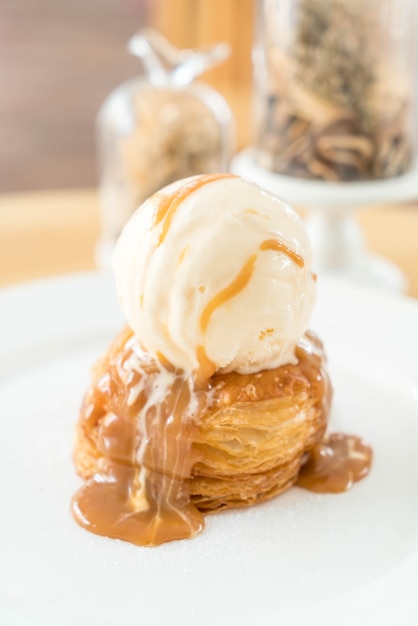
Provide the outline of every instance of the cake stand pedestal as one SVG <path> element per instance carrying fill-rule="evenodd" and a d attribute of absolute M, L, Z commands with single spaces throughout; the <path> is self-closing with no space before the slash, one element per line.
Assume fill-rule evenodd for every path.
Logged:
<path fill-rule="evenodd" d="M 338 183 L 315 181 L 280 175 L 261 168 L 256 162 L 254 149 L 249 148 L 236 155 L 232 163 L 232 172 L 251 179 L 259 185 L 281 197 L 292 205 L 298 205 L 308 210 L 306 224 L 313 248 L 315 269 L 319 273 L 329 273 L 368 284 L 400 292 L 407 290 L 407 280 L 399 268 L 385 259 L 371 255 L 366 248 L 362 233 L 353 216 L 353 211 L 361 207 L 379 205 L 412 200 L 418 197 L 418 161 L 408 173 L 395 178 L 371 181 Z"/>

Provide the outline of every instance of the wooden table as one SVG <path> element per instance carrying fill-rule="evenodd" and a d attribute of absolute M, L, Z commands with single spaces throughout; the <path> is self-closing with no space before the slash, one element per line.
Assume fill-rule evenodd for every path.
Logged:
<path fill-rule="evenodd" d="M 0 286 L 8 285 L 33 279 L 71 272 L 89 270 L 95 268 L 94 251 L 99 235 L 99 206 L 97 193 L 94 189 L 11 194 L 0 196 Z M 418 199 L 416 203 L 367 209 L 358 212 L 358 220 L 363 231 L 370 251 L 386 258 L 400 267 L 409 279 L 408 295 L 418 298 Z"/>

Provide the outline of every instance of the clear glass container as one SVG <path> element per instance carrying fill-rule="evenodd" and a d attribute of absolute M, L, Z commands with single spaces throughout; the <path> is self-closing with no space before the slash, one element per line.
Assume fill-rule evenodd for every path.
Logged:
<path fill-rule="evenodd" d="M 263 168 L 283 175 L 336 182 L 387 179 L 407 172 L 414 165 L 417 149 L 417 24 L 418 2 L 414 0 L 258 0 L 258 29 L 254 52 L 255 90 L 256 162 Z"/>
<path fill-rule="evenodd" d="M 231 110 L 222 96 L 209 86 L 194 80 L 201 73 L 224 60 L 229 55 L 229 45 L 221 44 L 194 50 L 178 50 L 157 32 L 147 29 L 134 36 L 128 44 L 129 51 L 141 59 L 144 69 L 141 75 L 123 84 L 110 94 L 100 109 L 97 120 L 97 127 L 100 177 L 101 235 L 97 253 L 99 265 L 107 266 L 116 240 L 129 217 L 145 199 L 162 187 L 178 179 L 198 174 L 227 171 L 235 146 L 235 130 Z"/>

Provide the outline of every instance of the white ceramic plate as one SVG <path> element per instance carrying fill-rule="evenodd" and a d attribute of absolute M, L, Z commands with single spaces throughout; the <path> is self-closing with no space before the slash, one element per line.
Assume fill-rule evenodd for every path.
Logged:
<path fill-rule="evenodd" d="M 91 534 L 75 525 L 68 509 L 71 496 L 80 483 L 71 461 L 73 431 L 80 401 L 88 383 L 90 366 L 122 325 L 111 279 L 95 273 L 65 277 L 0 291 L 1 338 L 0 343 L 0 624 L 6 626 L 79 626 L 194 625 L 299 624 L 320 625 L 380 623 L 393 625 L 418 623 L 418 438 L 418 302 L 327 280 L 321 281 L 313 327 L 326 343 L 335 395 L 330 429 L 360 434 L 371 442 L 376 456 L 370 476 L 343 495 L 316 495 L 296 488 L 268 503 L 253 508 L 208 517 L 206 531 L 194 539 L 146 549 Z"/>

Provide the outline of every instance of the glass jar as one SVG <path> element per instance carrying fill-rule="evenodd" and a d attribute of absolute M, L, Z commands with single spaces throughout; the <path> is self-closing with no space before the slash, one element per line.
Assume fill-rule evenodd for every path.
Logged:
<path fill-rule="evenodd" d="M 255 91 L 256 161 L 262 168 L 284 175 L 335 182 L 383 179 L 395 177 L 409 170 L 414 162 L 417 150 L 417 24 L 418 4 L 413 0 L 258 0 L 258 33 L 254 51 Z"/>
<path fill-rule="evenodd" d="M 198 174 L 227 171 L 234 150 L 235 134 L 231 110 L 221 95 L 209 86 L 194 80 L 199 74 L 225 59 L 230 52 L 226 43 L 195 50 L 177 50 L 155 31 L 148 29 L 132 37 L 128 45 L 130 51 L 143 61 L 144 73 L 122 85 L 109 95 L 99 111 L 97 125 L 100 179 L 101 237 L 98 248 L 98 261 L 101 266 L 107 266 L 115 243 L 126 221 L 144 200 L 162 187 L 178 179 Z"/>

